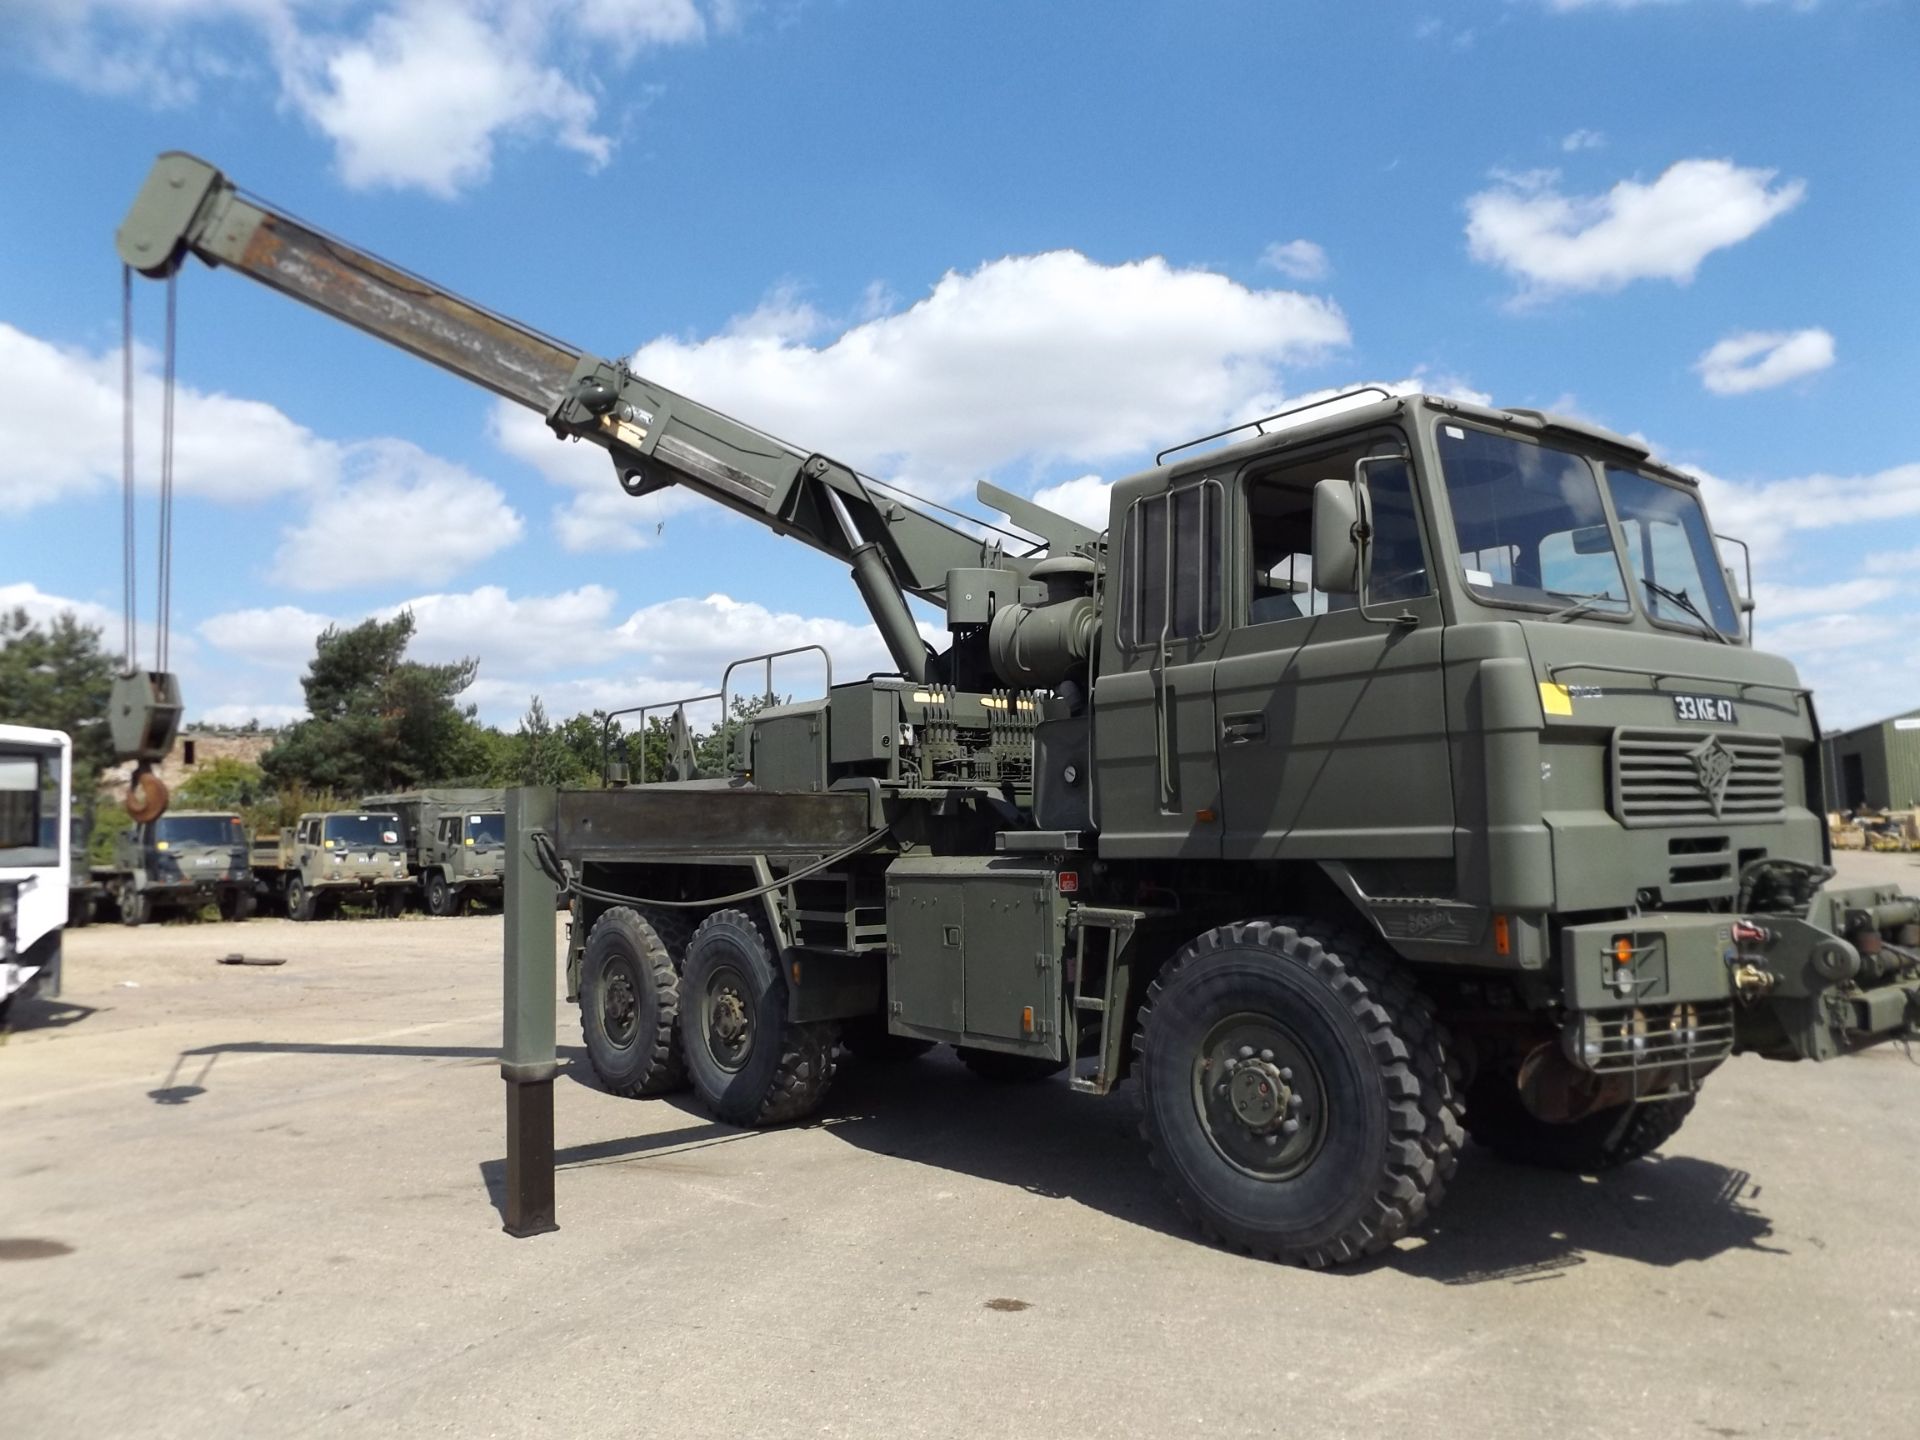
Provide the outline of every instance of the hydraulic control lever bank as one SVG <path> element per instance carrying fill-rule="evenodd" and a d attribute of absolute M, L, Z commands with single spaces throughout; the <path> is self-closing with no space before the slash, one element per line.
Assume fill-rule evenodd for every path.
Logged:
<path fill-rule="evenodd" d="M 1092 1095 L 1133 1077 L 1148 1145 L 1176 1200 L 1207 1234 L 1265 1256 L 1319 1266 L 1374 1253 L 1420 1224 L 1442 1195 L 1466 1133 L 1515 1159 L 1593 1170 L 1638 1159 L 1674 1135 L 1709 1075 L 1734 1053 L 1820 1060 L 1913 1030 L 1920 1013 L 1920 901 L 1897 888 L 1832 886 L 1813 700 L 1788 661 L 1753 650 L 1741 586 L 1723 561 L 1695 484 L 1628 438 L 1552 414 L 1365 389 L 1174 448 L 1114 486 L 1100 532 L 984 484 L 980 498 L 1012 523 L 949 522 L 839 460 L 769 436 L 633 372 L 509 321 L 245 196 L 203 161 L 162 155 L 120 231 L 120 255 L 142 274 L 170 275 L 188 255 L 241 272 L 542 414 L 557 436 L 599 445 L 630 495 L 679 484 L 846 563 L 896 671 L 838 682 L 823 651 L 820 692 L 731 723 L 737 673 L 766 676 L 787 651 L 735 663 L 709 694 L 642 710 L 637 729 L 667 750 L 609 751 L 606 789 L 512 791 L 507 800 L 508 1227 L 525 1234 L 550 1226 L 555 892 L 572 905 L 565 979 L 596 1075 L 613 1092 L 642 1097 L 689 1086 L 715 1115 L 736 1125 L 790 1122 L 817 1108 L 838 1067 L 947 1045 L 991 1080 L 1066 1079 Z M 685 718 L 696 699 L 722 706 L 725 757 L 701 756 Z M 946 645 L 924 640 L 908 599 L 945 610 Z"/>

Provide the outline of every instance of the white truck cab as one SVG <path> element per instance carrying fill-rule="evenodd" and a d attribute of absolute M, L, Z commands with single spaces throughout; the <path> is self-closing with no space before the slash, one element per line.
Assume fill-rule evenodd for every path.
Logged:
<path fill-rule="evenodd" d="M 71 739 L 64 732 L 0 724 L 0 1026 L 15 999 L 35 993 L 57 997 L 60 988 L 61 932 L 67 917 L 71 834 Z"/>

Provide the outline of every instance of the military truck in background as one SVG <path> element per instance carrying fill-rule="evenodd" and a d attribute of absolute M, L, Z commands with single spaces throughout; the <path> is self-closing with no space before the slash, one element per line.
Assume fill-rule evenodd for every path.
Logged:
<path fill-rule="evenodd" d="M 133 825 L 116 840 L 111 865 L 92 869 L 92 878 L 100 888 L 102 908 L 111 907 L 124 925 L 139 926 L 168 913 L 185 914 L 214 903 L 224 921 L 243 921 L 254 912 L 254 880 L 249 864 L 247 831 L 241 818 L 232 812 L 175 811 L 147 823 Z"/>
<path fill-rule="evenodd" d="M 408 869 L 400 816 L 385 809 L 304 813 L 293 827 L 284 827 L 275 834 L 256 836 L 251 849 L 255 894 L 264 904 L 296 921 L 334 918 L 348 899 L 366 900 L 382 915 L 399 914 L 414 883 Z"/>
<path fill-rule="evenodd" d="M 731 777 L 514 794 L 508 864 L 506 1079 L 510 1135 L 552 1139 L 554 889 L 575 900 L 566 976 L 593 1069 L 610 1092 L 642 1097 L 690 1086 L 714 1116 L 743 1126 L 797 1121 L 820 1106 L 846 1042 L 947 1043 L 988 1079 L 1058 1076 L 1096 1097 L 1130 1080 L 1152 1162 L 1198 1227 L 1238 1250 L 1318 1267 L 1378 1253 L 1421 1225 L 1443 1196 L 1466 1135 L 1515 1160 L 1594 1171 L 1644 1157 L 1676 1134 L 1709 1077 L 1734 1054 L 1821 1061 L 1920 1029 L 1920 899 L 1892 885 L 1832 886 L 1813 699 L 1788 660 L 1758 652 L 1696 483 L 1633 439 L 1566 416 L 1365 387 L 1176 446 L 1112 488 L 1107 524 L 1096 530 L 983 482 L 979 498 L 1009 519 L 946 521 L 907 493 L 481 307 L 268 207 L 192 156 L 159 159 L 118 236 L 125 264 L 171 277 L 189 254 L 260 281 L 537 412 L 557 437 L 600 446 L 629 496 L 680 486 L 847 564 L 897 672 L 841 682 L 746 722 Z M 945 611 L 947 647 L 926 643 L 908 598 Z"/>
<path fill-rule="evenodd" d="M 70 824 L 70 853 L 67 927 L 72 928 L 85 927 L 93 922 L 104 894 L 100 878 L 94 873 L 89 854 L 93 826 L 91 807 L 84 812 L 76 809 Z"/>
<path fill-rule="evenodd" d="M 505 848 L 504 792 L 500 789 L 450 788 L 402 792 L 365 798 L 368 808 L 397 813 L 403 826 L 402 836 L 418 900 L 428 914 L 442 917 L 462 914 L 471 901 L 498 905 L 502 895 Z"/>

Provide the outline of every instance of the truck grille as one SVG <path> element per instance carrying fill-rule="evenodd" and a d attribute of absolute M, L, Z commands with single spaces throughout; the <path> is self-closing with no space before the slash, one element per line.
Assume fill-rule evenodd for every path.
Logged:
<path fill-rule="evenodd" d="M 1783 741 L 1778 737 L 1657 730 L 1616 729 L 1611 746 L 1612 803 L 1614 816 L 1627 827 L 1767 821 L 1781 818 L 1785 805 Z"/>

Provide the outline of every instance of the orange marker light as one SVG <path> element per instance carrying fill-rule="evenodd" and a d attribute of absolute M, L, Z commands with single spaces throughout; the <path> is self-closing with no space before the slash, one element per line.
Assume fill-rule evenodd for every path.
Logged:
<path fill-rule="evenodd" d="M 1615 937 L 1613 944 L 1613 957 L 1617 966 L 1630 967 L 1634 959 L 1634 948 L 1631 936 L 1623 935 Z"/>
<path fill-rule="evenodd" d="M 797 986 L 801 981 L 801 964 L 798 960 L 791 962 L 790 970 L 793 983 Z"/>
<path fill-rule="evenodd" d="M 1022 1029 L 1024 1033 L 1032 1034 L 1033 1030 L 1033 1010 L 1031 1006 L 1023 1007 L 1022 1016 Z"/>
<path fill-rule="evenodd" d="M 1493 934 L 1496 953 L 1503 957 L 1511 955 L 1511 936 L 1509 918 L 1504 914 L 1496 914 L 1493 918 Z"/>

